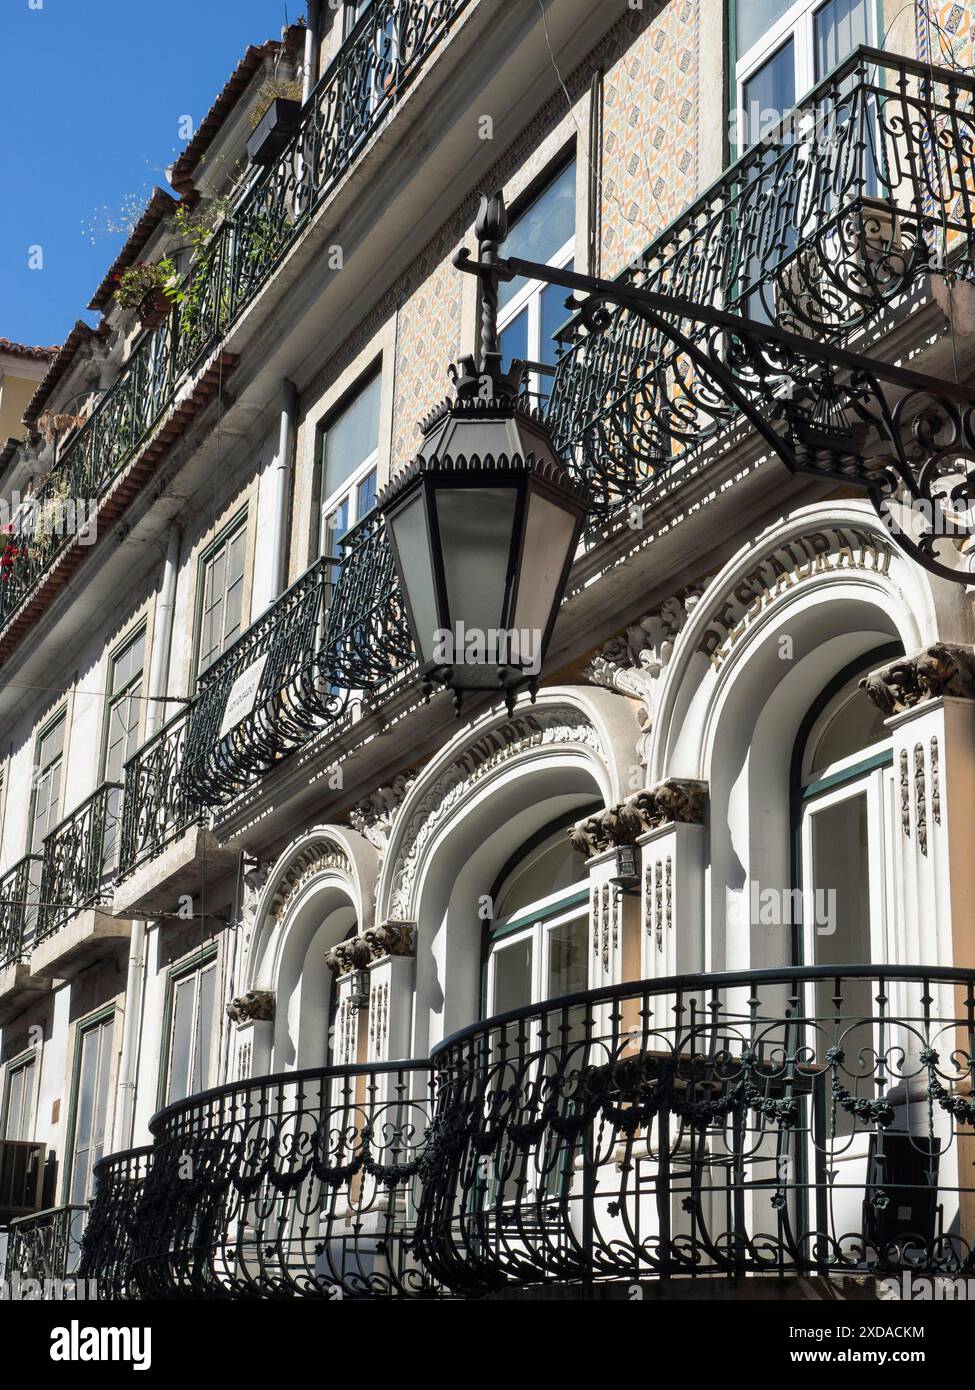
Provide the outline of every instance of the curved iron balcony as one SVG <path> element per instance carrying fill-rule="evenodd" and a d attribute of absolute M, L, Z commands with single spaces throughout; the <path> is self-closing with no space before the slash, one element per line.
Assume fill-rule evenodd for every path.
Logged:
<path fill-rule="evenodd" d="M 179 787 L 181 799 L 196 806 L 211 806 L 225 801 L 265 774 L 277 761 L 345 713 L 351 694 L 371 690 L 406 668 L 413 661 L 412 643 L 385 529 L 378 513 L 373 512 L 344 537 L 340 562 L 320 558 L 246 630 L 200 677 L 182 748 L 173 750 L 180 759 Z M 253 700 L 235 716 L 231 696 L 241 676 L 257 673 Z M 142 852 L 145 833 L 136 836 L 136 855 Z M 143 767 L 142 749 L 134 762 Z M 168 789 L 158 782 L 157 791 L 163 795 Z M 139 785 L 133 764 L 133 788 Z"/>
<path fill-rule="evenodd" d="M 103 1160 L 80 1272 L 127 1296 L 158 1298 L 467 1297 L 549 1283 L 627 1281 L 665 1277 L 966 1275 L 973 1271 L 972 1064 L 975 1036 L 975 973 L 966 970 L 866 967 L 771 969 L 630 983 L 549 1001 L 478 1023 L 449 1038 L 428 1061 L 295 1072 L 237 1083 L 173 1104 L 152 1120 L 153 1148 Z"/>
<path fill-rule="evenodd" d="M 139 1205 L 152 1160 L 152 1148 L 147 1146 L 119 1152 L 102 1159 L 95 1165 L 96 1189 L 90 1208 L 77 1263 L 78 1278 L 96 1280 L 100 1298 L 133 1299 L 140 1296 L 133 1275 L 133 1257 L 138 1228 Z"/>
<path fill-rule="evenodd" d="M 416 1236 L 417 1253 L 443 1286 L 468 1296 L 546 1282 L 756 1275 L 863 1275 L 971 1272 L 975 1229 L 971 1213 L 972 1076 L 975 972 L 867 966 L 706 975 L 621 985 L 526 1008 L 475 1025 L 447 1040 L 433 1055 L 438 1095 Z"/>
<path fill-rule="evenodd" d="M 412 1235 L 433 1096 L 428 1062 L 387 1065 L 361 1066 L 290 1073 L 229 1085 L 169 1106 L 154 1118 L 152 1157 L 135 1220 L 130 1276 L 148 1298 L 312 1297 L 381 1298 L 433 1296 L 436 1287 L 412 1254 Z M 123 1245 L 130 1241 L 132 1189 L 117 1182 L 111 1165 L 95 1203 L 99 1231 L 123 1230 Z M 85 1251 L 87 1276 L 117 1278 L 125 1254 L 108 1239 L 93 1239 Z"/>
<path fill-rule="evenodd" d="M 694 306 L 724 309 L 806 337 L 843 342 L 870 326 L 929 271 L 945 271 L 970 280 L 975 274 L 975 183 L 970 155 L 975 139 L 975 77 L 861 47 L 775 125 L 652 243 L 620 280 L 685 302 L 681 330 L 697 342 L 714 333 L 694 321 Z M 614 308 L 598 325 L 574 320 L 566 331 L 567 349 L 558 364 L 548 412 L 556 442 L 594 489 L 597 516 L 621 505 L 644 483 L 725 427 L 735 410 L 663 336 L 634 313 Z M 722 354 L 747 379 L 748 357 L 727 340 Z"/>
<path fill-rule="evenodd" d="M 141 335 L 113 385 L 102 396 L 88 420 L 74 433 L 32 502 L 33 525 L 11 539 L 0 567 L 0 651 L 16 617 L 21 617 L 60 555 L 75 543 L 80 504 L 92 509 L 106 497 L 121 471 L 139 455 L 180 394 L 256 296 L 322 204 L 405 93 L 427 56 L 441 43 L 470 0 L 373 0 L 322 76 L 303 110 L 298 128 L 276 161 L 262 170 L 185 275 L 166 323 Z M 203 396 L 215 393 L 216 376 L 203 383 Z"/>

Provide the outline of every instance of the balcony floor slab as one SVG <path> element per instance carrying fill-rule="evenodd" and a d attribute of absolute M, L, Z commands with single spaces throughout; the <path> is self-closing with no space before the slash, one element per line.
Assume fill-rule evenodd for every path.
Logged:
<path fill-rule="evenodd" d="M 129 921 L 171 912 L 175 909 L 181 895 L 197 893 L 204 876 L 208 879 L 216 878 L 235 866 L 239 857 L 239 849 L 219 843 L 207 828 L 194 824 L 157 855 L 139 866 L 115 888 L 111 911 L 116 919 Z"/>
<path fill-rule="evenodd" d="M 51 990 L 52 984 L 50 979 L 38 977 L 27 963 L 14 963 L 0 970 L 0 1027 Z"/>
<path fill-rule="evenodd" d="M 130 922 L 116 920 L 104 906 L 82 910 L 69 919 L 59 930 L 35 945 L 30 958 L 30 968 L 33 974 L 52 980 L 69 980 L 97 959 L 122 951 L 131 934 Z"/>

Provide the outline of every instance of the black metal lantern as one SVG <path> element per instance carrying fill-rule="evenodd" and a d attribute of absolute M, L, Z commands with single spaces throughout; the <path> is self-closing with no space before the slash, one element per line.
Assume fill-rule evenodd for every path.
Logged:
<path fill-rule="evenodd" d="M 617 846 L 615 854 L 615 872 L 609 881 L 625 892 L 639 891 L 640 882 L 640 860 L 637 846 L 629 844 Z"/>
<path fill-rule="evenodd" d="M 380 502 L 427 690 L 435 681 L 451 688 L 459 710 L 463 691 L 504 690 L 510 707 L 519 688 L 536 686 L 590 500 L 589 488 L 571 477 L 561 463 L 544 420 L 520 395 L 524 364 L 516 361 L 503 374 L 496 342 L 497 278 L 488 273 L 483 277 L 482 352 L 479 370 L 470 355 L 451 371 L 457 392 L 422 424 L 424 440 L 416 460 L 383 492 Z M 507 228 L 503 202 L 483 199 L 477 227 L 482 263 L 489 267 Z"/>

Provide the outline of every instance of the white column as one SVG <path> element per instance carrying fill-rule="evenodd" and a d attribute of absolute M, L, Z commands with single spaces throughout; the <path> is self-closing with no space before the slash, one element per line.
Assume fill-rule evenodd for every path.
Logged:
<path fill-rule="evenodd" d="M 651 979 L 698 972 L 704 968 L 703 932 L 705 856 L 705 831 L 703 825 L 680 823 L 661 824 L 640 837 L 641 863 L 641 977 Z"/>
<path fill-rule="evenodd" d="M 895 918 L 887 943 L 892 963 L 911 965 L 948 965 L 971 962 L 975 933 L 975 700 L 945 696 L 924 701 L 895 715 L 886 722 L 892 736 L 894 767 L 894 843 L 893 847 Z"/>
<path fill-rule="evenodd" d="M 408 1059 L 412 1008 L 414 967 L 413 957 L 388 955 L 373 962 L 370 967 L 370 989 L 368 1047 L 368 1061 L 380 1063 Z"/>

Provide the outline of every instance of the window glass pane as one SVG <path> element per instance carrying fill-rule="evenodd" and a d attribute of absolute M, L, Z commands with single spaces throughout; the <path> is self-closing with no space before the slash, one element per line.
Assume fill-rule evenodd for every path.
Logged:
<path fill-rule="evenodd" d="M 62 716 L 57 722 L 42 738 L 39 751 L 39 766 L 45 767 L 61 756 L 63 749 L 65 725 L 65 721 Z"/>
<path fill-rule="evenodd" d="M 826 4 L 816 11 L 814 17 L 815 69 L 816 82 L 824 77 L 859 45 L 868 43 L 867 16 L 867 0 L 827 0 Z"/>
<path fill-rule="evenodd" d="M 11 1140 L 25 1140 L 29 1138 L 29 1114 L 33 1084 L 33 1062 L 21 1066 L 8 1075 L 5 1138 Z"/>
<path fill-rule="evenodd" d="M 169 1086 L 167 1092 L 167 1101 L 176 1101 L 184 1098 L 188 1093 L 196 979 L 195 975 L 177 981 L 174 991 L 171 1030 Z"/>
<path fill-rule="evenodd" d="M 548 929 L 548 946 L 549 952 L 547 997 L 552 998 L 585 990 L 588 986 L 588 917 L 580 917 L 570 922 Z"/>
<path fill-rule="evenodd" d="M 321 495 L 324 503 L 378 448 L 381 375 L 377 374 L 326 428 L 324 437 L 323 472 Z"/>
<path fill-rule="evenodd" d="M 531 357 L 528 348 L 528 308 L 519 313 L 499 335 L 499 346 L 502 356 L 502 364 L 506 370 L 514 359 L 525 361 Z"/>
<path fill-rule="evenodd" d="M 339 559 L 339 545 L 349 528 L 349 499 L 345 498 L 338 507 L 333 510 L 326 519 L 324 529 L 323 554 L 333 559 Z"/>
<path fill-rule="evenodd" d="M 494 981 L 494 1013 L 501 1013 L 529 1004 L 531 1000 L 532 947 L 534 942 L 531 936 L 527 936 L 510 944 L 496 948 L 493 957 Z"/>
<path fill-rule="evenodd" d="M 813 923 L 805 925 L 812 938 L 815 965 L 868 964 L 871 960 L 868 827 L 868 808 L 866 791 L 817 810 L 812 806 L 812 894 L 805 897 L 812 909 Z M 856 1058 L 861 1049 L 870 1049 L 873 1029 L 867 1022 L 874 1009 L 870 980 L 842 980 L 842 1002 L 836 1006 L 836 981 L 831 978 L 816 984 L 816 1009 L 821 1029 L 830 1032 L 835 1028 L 847 1058 Z M 853 1118 L 837 1106 L 834 1118 L 836 1133 L 846 1133 L 853 1129 Z M 840 1083 L 852 1086 L 841 1070 Z M 848 1071 L 857 1073 L 855 1061 Z M 841 1021 L 833 1023 L 838 1009 Z"/>
<path fill-rule="evenodd" d="M 746 148 L 754 144 L 765 129 L 776 122 L 794 107 L 796 98 L 794 43 L 791 39 L 743 83 L 743 126 L 744 144 Z"/>
<path fill-rule="evenodd" d="M 99 1075 L 92 1138 L 93 1163 L 97 1162 L 103 1155 L 109 1115 L 110 1075 L 112 1052 L 111 1044 L 112 1036 L 112 1021 L 108 1020 L 99 1027 L 100 1044 Z"/>
<path fill-rule="evenodd" d="M 736 32 L 735 36 L 737 53 L 742 56 L 767 34 L 772 25 L 790 9 L 795 0 L 736 0 L 735 11 Z"/>
<path fill-rule="evenodd" d="M 202 971 L 199 978 L 199 999 L 194 1040 L 193 1093 L 205 1089 L 209 1085 L 210 1068 L 210 1047 L 213 1018 L 216 980 L 216 970 L 213 965 Z"/>
<path fill-rule="evenodd" d="M 573 850 L 566 830 L 561 830 L 553 838 L 553 842 L 531 854 L 527 854 L 524 862 L 508 877 L 499 894 L 495 916 L 500 921 L 509 918 L 533 904 L 561 890 L 585 881 L 586 873 L 582 857 Z"/>
<path fill-rule="evenodd" d="M 574 160 L 567 165 L 513 223 L 504 247 L 504 255 L 547 264 L 575 234 L 576 164 Z M 500 285 L 499 304 L 503 308 L 527 283 L 522 277 Z"/>
<path fill-rule="evenodd" d="M 830 719 L 820 736 L 809 766 L 810 773 L 818 772 L 835 762 L 888 737 L 884 722 L 886 715 L 857 690 L 846 698 Z"/>
<path fill-rule="evenodd" d="M 375 504 L 377 491 L 377 475 L 376 470 L 372 470 L 358 486 L 356 514 L 357 521 L 366 516 L 373 508 Z"/>

